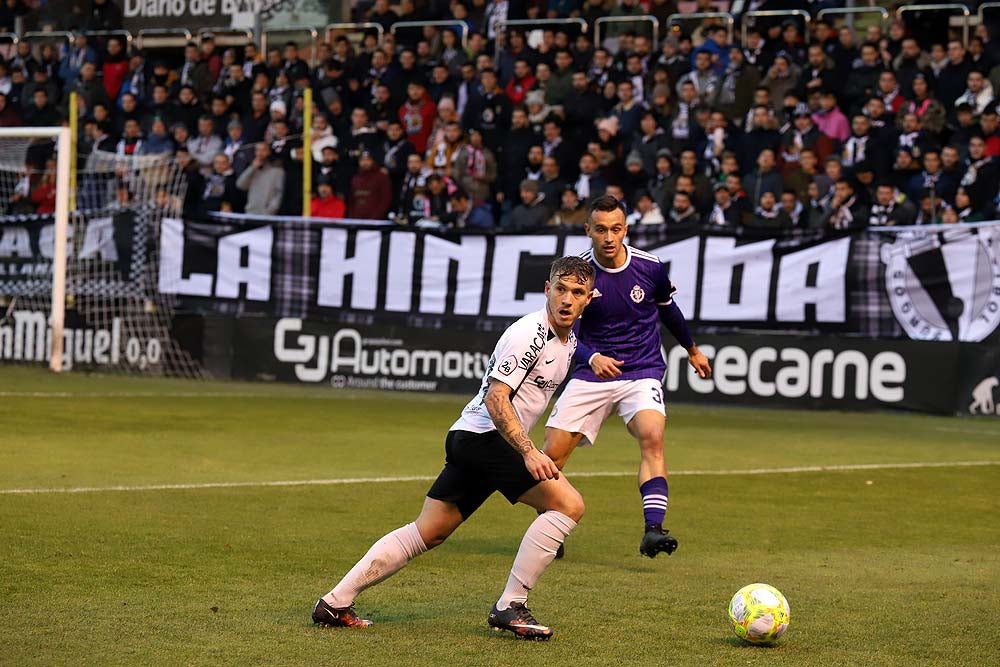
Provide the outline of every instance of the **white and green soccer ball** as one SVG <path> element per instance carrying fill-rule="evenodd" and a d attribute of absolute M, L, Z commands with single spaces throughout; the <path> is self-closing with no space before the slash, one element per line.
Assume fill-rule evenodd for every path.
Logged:
<path fill-rule="evenodd" d="M 769 644 L 777 640 L 787 629 L 790 619 L 790 609 L 787 601 L 781 592 L 769 585 L 761 583 L 754 583 L 741 588 L 730 601 L 728 612 L 730 622 L 737 636 L 753 644 Z"/>

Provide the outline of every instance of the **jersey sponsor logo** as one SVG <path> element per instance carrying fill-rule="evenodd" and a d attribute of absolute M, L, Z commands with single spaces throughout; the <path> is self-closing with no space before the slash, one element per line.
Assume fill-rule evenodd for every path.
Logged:
<path fill-rule="evenodd" d="M 515 355 L 510 355 L 501 362 L 498 367 L 499 372 L 506 376 L 510 376 L 517 367 L 517 359 Z"/>
<path fill-rule="evenodd" d="M 521 357 L 518 361 L 518 366 L 523 369 L 527 370 L 535 363 L 547 340 L 547 325 L 539 322 L 536 334 L 532 339 L 530 343 L 529 348 Z"/>
<path fill-rule="evenodd" d="M 634 303 L 641 303 L 645 298 L 645 292 L 640 285 L 637 284 L 633 286 L 630 292 L 630 297 Z"/>
<path fill-rule="evenodd" d="M 538 375 L 533 379 L 533 383 L 540 389 L 544 391 L 554 392 L 558 387 L 560 383 L 552 380 L 548 380 L 542 376 Z"/>
<path fill-rule="evenodd" d="M 995 332 L 1000 322 L 1000 230 L 981 228 L 951 230 L 939 233 L 914 232 L 898 234 L 893 243 L 883 244 L 880 249 L 881 260 L 886 266 L 885 280 L 890 304 L 897 321 L 912 339 L 979 342 Z"/>

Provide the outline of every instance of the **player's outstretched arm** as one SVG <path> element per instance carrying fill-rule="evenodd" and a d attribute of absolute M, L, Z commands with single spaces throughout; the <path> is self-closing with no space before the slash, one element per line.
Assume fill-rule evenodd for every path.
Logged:
<path fill-rule="evenodd" d="M 515 411 L 511 402 L 512 388 L 501 381 L 491 380 L 484 403 L 489 414 L 500 435 L 517 451 L 524 457 L 525 466 L 536 480 L 559 479 L 559 469 L 551 459 L 537 448 L 525 432 L 522 424 Z"/>
<path fill-rule="evenodd" d="M 667 304 L 658 305 L 660 319 L 680 345 L 686 349 L 689 355 L 689 362 L 701 378 L 708 378 L 711 374 L 711 367 L 705 355 L 697 348 L 682 312 L 676 303 L 672 300 Z"/>
<path fill-rule="evenodd" d="M 577 346 L 574 352 L 573 359 L 575 363 L 589 365 L 592 369 L 599 379 L 612 379 L 621 375 L 621 368 L 625 362 L 601 354 L 595 351 L 577 337 Z M 574 331 L 579 337 L 579 320 L 574 324 Z"/>

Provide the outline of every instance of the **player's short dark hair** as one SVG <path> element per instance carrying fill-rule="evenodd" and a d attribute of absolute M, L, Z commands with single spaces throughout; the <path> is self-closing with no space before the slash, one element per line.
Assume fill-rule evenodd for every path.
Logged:
<path fill-rule="evenodd" d="M 592 284 L 595 278 L 595 270 L 591 262 L 578 256 L 566 256 L 558 259 L 553 262 L 550 269 L 549 280 L 551 282 L 567 276 L 575 278 L 581 283 L 586 284 Z"/>
<path fill-rule="evenodd" d="M 617 198 L 611 195 L 604 194 L 593 199 L 589 207 L 588 214 L 588 222 L 592 222 L 593 216 L 595 212 L 609 212 L 619 210 L 626 216 L 626 212 L 624 206 Z"/>

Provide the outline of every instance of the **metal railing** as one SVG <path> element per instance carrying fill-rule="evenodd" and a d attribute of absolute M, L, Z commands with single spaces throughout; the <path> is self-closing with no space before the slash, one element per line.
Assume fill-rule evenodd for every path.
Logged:
<path fill-rule="evenodd" d="M 897 18 L 905 21 L 904 14 L 908 13 L 938 11 L 951 11 L 953 14 L 958 13 L 962 15 L 963 46 L 967 47 L 969 40 L 969 26 L 970 10 L 966 5 L 955 3 L 944 3 L 944 4 L 910 5 L 899 7 L 896 11 Z M 949 27 L 952 25 L 949 19 Z"/>
<path fill-rule="evenodd" d="M 500 53 L 506 42 L 506 33 L 509 28 L 525 27 L 527 32 L 534 30 L 557 29 L 561 26 L 566 27 L 575 26 L 580 34 L 588 33 L 588 23 L 582 18 L 567 18 L 565 19 L 516 19 L 497 22 L 496 27 L 498 37 L 495 41 L 495 52 L 494 57 L 498 58 Z M 499 39 L 501 35 L 505 36 L 503 40 Z"/>
<path fill-rule="evenodd" d="M 727 31 L 727 42 L 732 45 L 735 32 L 735 20 L 732 14 L 725 12 L 700 12 L 702 13 L 678 14 L 673 14 L 668 17 L 667 26 L 668 31 L 674 26 L 683 21 L 702 21 L 708 19 L 714 19 L 721 20 Z"/>
<path fill-rule="evenodd" d="M 309 46 L 305 49 L 308 53 L 307 61 L 311 66 L 315 66 L 317 62 L 318 31 L 314 28 L 309 26 L 290 26 L 286 27 L 264 30 L 261 36 L 261 51 L 266 53 L 268 48 L 268 43 L 273 35 L 276 39 L 281 36 L 290 37 L 294 35 L 300 35 L 304 34 L 309 36 L 310 40 Z M 296 40 L 288 40 L 296 42 L 302 50 L 302 44 Z"/>
<path fill-rule="evenodd" d="M 977 14 L 980 24 L 985 22 L 987 10 L 993 10 L 1000 9 L 1000 2 L 985 2 L 978 7 Z"/>
<path fill-rule="evenodd" d="M 809 43 L 810 39 L 809 26 L 811 19 L 810 14 L 803 10 L 765 10 L 746 12 L 743 16 L 741 31 L 741 41 L 745 44 L 749 27 L 751 23 L 757 23 L 750 19 L 763 18 L 776 18 L 780 17 L 791 18 L 800 18 L 803 22 L 803 29 L 801 30 L 805 43 Z"/>
<path fill-rule="evenodd" d="M 394 37 L 400 29 L 409 30 L 428 27 L 439 28 L 459 28 L 461 43 L 464 49 L 468 45 L 469 28 L 467 22 L 456 20 L 444 20 L 440 21 L 403 21 L 394 23 L 389 30 Z"/>
<path fill-rule="evenodd" d="M 31 43 L 52 43 L 60 41 L 64 42 L 67 49 L 72 45 L 75 40 L 73 33 L 66 31 L 29 31 L 24 33 L 20 37 L 20 41 L 25 41 Z"/>
<path fill-rule="evenodd" d="M 139 49 L 156 49 L 183 48 L 187 43 L 192 41 L 193 37 L 190 31 L 184 28 L 151 28 L 139 30 L 137 34 L 137 44 Z"/>
<path fill-rule="evenodd" d="M 649 15 L 642 15 L 640 16 L 622 16 L 618 17 L 606 16 L 596 19 L 594 25 L 594 42 L 596 46 L 601 46 L 601 32 L 603 24 L 612 23 L 649 23 L 651 28 L 651 36 L 653 44 L 657 44 L 659 35 L 659 21 L 656 17 Z"/>
<path fill-rule="evenodd" d="M 378 45 L 382 45 L 384 38 L 384 29 L 381 24 L 370 22 L 357 22 L 355 23 L 336 23 L 328 24 L 324 30 L 324 41 L 330 41 L 335 33 L 360 33 L 363 35 L 371 31 L 375 31 Z"/>
<path fill-rule="evenodd" d="M 240 29 L 218 26 L 220 27 L 206 27 L 198 29 L 197 34 L 199 40 L 204 38 L 207 35 L 212 35 L 217 46 L 224 47 L 238 47 L 253 43 L 254 39 L 254 34 L 252 30 L 248 29 Z"/>
<path fill-rule="evenodd" d="M 849 26 L 853 29 L 855 16 L 866 14 L 878 14 L 883 29 L 887 27 L 890 16 L 888 10 L 883 7 L 845 7 L 843 8 L 828 8 L 820 10 L 816 16 L 817 21 L 821 21 L 825 18 L 830 17 L 845 16 Z"/>
<path fill-rule="evenodd" d="M 88 38 L 98 38 L 119 37 L 124 39 L 127 51 L 133 43 L 133 36 L 130 31 L 122 29 L 110 30 L 84 31 L 83 34 Z"/>

